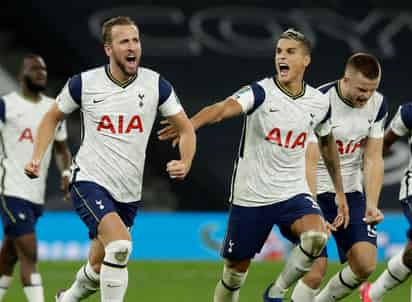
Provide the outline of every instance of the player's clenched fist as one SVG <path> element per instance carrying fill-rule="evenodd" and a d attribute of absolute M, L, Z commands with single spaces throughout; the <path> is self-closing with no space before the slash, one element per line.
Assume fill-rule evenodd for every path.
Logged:
<path fill-rule="evenodd" d="M 187 174 L 190 169 L 191 163 L 186 162 L 181 160 L 173 160 L 167 163 L 167 165 L 166 170 L 171 178 L 175 178 L 181 180 L 183 180 Z"/>
<path fill-rule="evenodd" d="M 39 177 L 40 162 L 37 160 L 32 160 L 32 161 L 25 165 L 24 173 L 30 178 L 35 178 Z"/>

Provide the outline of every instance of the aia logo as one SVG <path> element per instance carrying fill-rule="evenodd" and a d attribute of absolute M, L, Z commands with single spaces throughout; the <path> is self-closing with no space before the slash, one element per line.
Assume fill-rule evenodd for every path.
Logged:
<path fill-rule="evenodd" d="M 336 140 L 336 143 L 339 154 L 342 155 L 346 154 L 353 153 L 362 147 L 366 144 L 366 139 L 364 138 L 357 142 L 350 140 L 346 145 L 340 140 Z"/>
<path fill-rule="evenodd" d="M 18 138 L 19 142 L 25 141 L 23 140 L 27 140 L 32 143 L 34 142 L 32 141 L 34 141 L 32 132 L 30 128 L 25 128 L 20 135 L 19 140 Z"/>
<path fill-rule="evenodd" d="M 111 119 L 109 115 L 103 115 L 100 120 L 97 127 L 97 131 L 105 131 L 105 130 L 109 131 L 113 134 L 123 134 L 123 133 L 127 134 L 134 130 L 139 132 L 143 132 L 143 126 L 142 121 L 139 115 L 133 115 L 129 121 L 124 115 L 119 115 L 116 120 L 115 118 Z"/>
<path fill-rule="evenodd" d="M 300 147 L 304 148 L 307 137 L 307 133 L 306 132 L 302 132 L 298 134 L 296 134 L 291 130 L 290 130 L 286 133 L 287 134 L 282 136 L 281 130 L 278 128 L 273 128 L 268 134 L 265 139 L 272 143 L 274 143 L 282 147 L 287 148 L 295 149 L 296 147 Z"/>

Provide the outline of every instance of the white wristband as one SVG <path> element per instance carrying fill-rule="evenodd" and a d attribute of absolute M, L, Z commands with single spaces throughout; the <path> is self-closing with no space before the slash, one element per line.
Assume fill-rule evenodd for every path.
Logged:
<path fill-rule="evenodd" d="M 61 175 L 62 179 L 64 177 L 69 177 L 70 179 L 71 175 L 71 171 L 69 169 L 65 169 L 67 170 L 62 171 Z"/>

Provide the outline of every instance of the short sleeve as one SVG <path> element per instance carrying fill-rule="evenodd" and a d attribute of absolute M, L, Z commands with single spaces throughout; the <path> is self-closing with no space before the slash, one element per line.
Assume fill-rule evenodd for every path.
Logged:
<path fill-rule="evenodd" d="M 177 114 L 183 110 L 183 108 L 178 97 L 177 96 L 171 84 L 167 81 L 161 77 L 159 77 L 159 82 L 158 86 L 159 92 L 159 110 L 161 114 L 165 117 L 170 116 Z"/>
<path fill-rule="evenodd" d="M 330 134 L 332 128 L 331 117 L 331 106 L 330 103 L 327 111 L 325 115 L 316 127 L 315 126 L 314 132 L 315 132 L 317 136 L 321 137 L 329 135 L 329 132 Z"/>
<path fill-rule="evenodd" d="M 247 114 L 251 114 L 264 102 L 265 98 L 265 92 L 262 86 L 257 83 L 253 83 L 249 85 L 242 88 L 233 95 L 233 98 L 237 100 L 241 106 L 243 112 Z"/>
<path fill-rule="evenodd" d="M 63 141 L 67 140 L 68 135 L 67 134 L 67 129 L 66 122 L 67 121 L 63 120 L 58 125 L 56 129 L 55 136 L 55 140 L 58 141 Z"/>
<path fill-rule="evenodd" d="M 385 98 L 383 98 L 383 99 L 378 112 L 375 119 L 370 128 L 368 136 L 372 138 L 383 138 L 385 125 L 388 113 L 388 109 L 387 102 Z"/>
<path fill-rule="evenodd" d="M 81 107 L 82 85 L 81 75 L 77 74 L 68 80 L 68 81 L 56 99 L 59 110 L 66 114 L 70 113 Z"/>
<path fill-rule="evenodd" d="M 392 120 L 390 124 L 390 128 L 395 134 L 399 136 L 403 136 L 407 134 L 412 128 L 412 103 L 408 103 L 399 107 L 397 112 Z"/>

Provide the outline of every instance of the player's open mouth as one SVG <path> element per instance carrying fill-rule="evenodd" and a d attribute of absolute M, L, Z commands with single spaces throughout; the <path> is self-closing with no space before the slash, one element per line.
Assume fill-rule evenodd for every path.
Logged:
<path fill-rule="evenodd" d="M 286 63 L 279 63 L 279 72 L 281 76 L 287 76 L 290 68 Z"/>
<path fill-rule="evenodd" d="M 127 60 L 129 66 L 134 67 L 135 67 L 137 63 L 137 59 L 135 55 L 128 55 L 126 59 L 126 62 Z"/>

